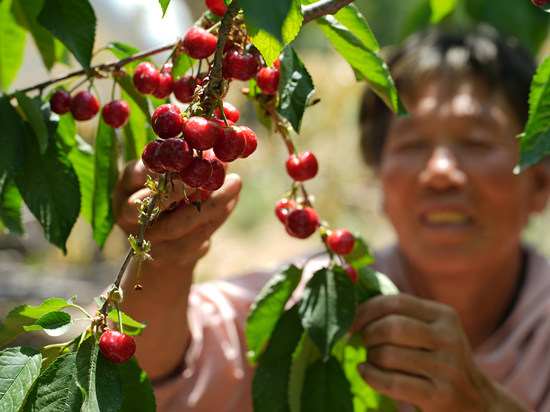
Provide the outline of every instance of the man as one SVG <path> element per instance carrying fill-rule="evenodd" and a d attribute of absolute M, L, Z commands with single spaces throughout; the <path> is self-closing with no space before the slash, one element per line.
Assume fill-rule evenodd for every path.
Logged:
<path fill-rule="evenodd" d="M 512 172 L 518 160 L 518 143 L 515 137 L 523 129 L 527 112 L 528 89 L 535 66 L 517 46 L 485 27 L 467 35 L 429 31 L 412 37 L 394 52 L 387 61 L 410 118 L 396 118 L 372 94 L 367 93 L 361 110 L 362 146 L 367 162 L 375 168 L 384 194 L 384 210 L 397 232 L 397 245 L 377 254 L 375 267 L 395 282 L 403 294 L 373 298 L 359 307 L 352 330 L 359 331 L 368 350 L 368 361 L 359 368 L 364 380 L 375 389 L 400 401 L 404 411 L 414 405 L 425 411 L 550 411 L 550 264 L 521 241 L 521 232 L 530 215 L 544 209 L 550 189 L 550 174 L 543 162 L 516 175 Z M 207 251 L 209 238 L 235 207 L 241 185 L 237 176 L 229 176 L 225 185 L 204 204 L 202 212 L 183 206 L 162 217 L 147 233 L 155 260 L 144 264 L 141 279 L 144 289 L 138 294 L 127 290 L 122 310 L 149 324 L 138 344 L 137 357 L 155 384 L 160 411 L 251 411 L 250 386 L 253 370 L 247 365 L 243 329 L 249 306 L 270 274 L 253 274 L 232 280 L 208 282 L 191 286 L 194 266 Z M 128 232 L 136 232 L 135 199 L 145 197 L 143 166 L 138 162 L 125 169 L 115 195 L 118 224 Z M 135 280 L 127 276 L 127 289 Z"/>

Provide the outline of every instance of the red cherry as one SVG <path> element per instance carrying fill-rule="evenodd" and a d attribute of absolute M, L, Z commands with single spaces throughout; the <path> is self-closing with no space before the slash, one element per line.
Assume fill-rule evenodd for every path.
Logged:
<path fill-rule="evenodd" d="M 227 9 L 227 7 L 224 2 L 223 0 L 205 0 L 206 7 L 214 14 L 220 17 L 224 15 Z"/>
<path fill-rule="evenodd" d="M 213 147 L 222 135 L 222 129 L 215 121 L 198 116 L 193 116 L 186 121 L 183 130 L 183 136 L 189 145 L 196 150 L 207 150 Z"/>
<path fill-rule="evenodd" d="M 349 230 L 345 229 L 336 229 L 329 234 L 327 238 L 327 244 L 330 249 L 335 253 L 341 255 L 346 255 L 350 253 L 353 249 L 355 242 L 355 237 Z"/>
<path fill-rule="evenodd" d="M 50 105 L 51 109 L 54 113 L 61 114 L 67 114 L 70 110 L 71 95 L 65 90 L 61 88 L 54 90 L 51 96 L 50 101 Z"/>
<path fill-rule="evenodd" d="M 312 235 L 316 230 L 319 225 L 319 219 L 316 211 L 311 207 L 306 207 L 301 209 L 296 209 L 289 211 L 285 223 L 287 233 L 296 238 L 304 239 Z"/>
<path fill-rule="evenodd" d="M 224 164 L 220 160 L 216 159 L 208 159 L 212 167 L 212 174 L 210 178 L 206 183 L 201 186 L 201 189 L 210 191 L 214 191 L 220 188 L 223 184 L 225 180 L 226 173 Z"/>
<path fill-rule="evenodd" d="M 538 7 L 539 7 L 549 2 L 550 0 L 532 0 L 532 3 Z"/>
<path fill-rule="evenodd" d="M 254 153 L 256 149 L 258 144 L 256 135 L 255 134 L 251 129 L 246 126 L 240 126 L 240 128 L 245 137 L 246 141 L 246 143 L 244 151 L 241 155 L 240 158 L 245 158 L 249 157 L 252 153 Z"/>
<path fill-rule="evenodd" d="M 240 116 L 240 114 L 238 110 L 235 106 L 230 103 L 226 101 L 223 101 L 222 105 L 223 107 L 223 111 L 227 120 L 235 123 L 239 120 Z M 219 109 L 219 107 L 217 107 L 214 111 L 214 115 L 219 119 L 223 118 Z"/>
<path fill-rule="evenodd" d="M 146 145 L 142 153 L 142 160 L 146 168 L 152 172 L 162 174 L 168 172 L 161 163 L 159 155 L 159 147 L 164 140 L 158 139 L 150 142 Z"/>
<path fill-rule="evenodd" d="M 108 330 L 101 335 L 99 342 L 99 348 L 103 356 L 109 360 L 119 363 L 126 362 L 132 358 L 136 350 L 136 344 L 134 338 L 130 336 L 114 330 Z"/>
<path fill-rule="evenodd" d="M 245 54 L 241 54 L 238 49 L 233 48 L 227 51 L 223 59 L 223 74 L 227 77 L 245 81 L 253 78 L 256 74 L 258 70 L 258 60 L 256 55 L 252 53 Z"/>
<path fill-rule="evenodd" d="M 280 59 L 278 58 L 276 58 L 273 64 L 273 67 L 276 69 L 280 69 Z"/>
<path fill-rule="evenodd" d="M 344 263 L 342 266 L 352 281 L 353 283 L 357 283 L 358 277 L 358 273 L 356 269 L 350 264 L 348 263 Z"/>
<path fill-rule="evenodd" d="M 260 89 L 262 93 L 271 95 L 277 93 L 279 85 L 279 80 L 280 74 L 279 70 L 267 67 L 262 67 L 258 73 L 257 78 L 257 84 Z"/>
<path fill-rule="evenodd" d="M 197 26 L 193 26 L 188 31 L 184 37 L 183 42 L 183 48 L 186 54 L 195 59 L 203 59 L 209 57 L 215 52 L 217 40 L 217 37 L 213 34 L 207 31 L 203 27 Z"/>
<path fill-rule="evenodd" d="M 159 158 L 160 162 L 165 169 L 171 171 L 179 171 L 188 166 L 193 158 L 193 152 L 182 138 L 168 138 L 162 142 L 159 148 Z"/>
<path fill-rule="evenodd" d="M 106 104 L 102 109 L 102 118 L 106 124 L 113 128 L 118 128 L 122 127 L 128 123 L 130 112 L 130 106 L 128 102 L 124 100 L 115 100 Z"/>
<path fill-rule="evenodd" d="M 192 159 L 189 165 L 184 169 L 180 171 L 180 177 L 183 182 L 188 186 L 192 188 L 197 188 L 202 186 L 207 183 L 213 173 L 212 166 L 209 160 L 205 159 L 201 157 L 196 156 L 192 158 Z"/>
<path fill-rule="evenodd" d="M 318 164 L 316 159 L 314 155 L 309 151 L 305 151 L 299 155 L 299 157 L 295 154 L 290 155 L 286 163 L 287 172 L 291 178 L 297 181 L 303 181 L 311 179 L 317 175 L 318 169 Z"/>
<path fill-rule="evenodd" d="M 70 111 L 76 121 L 84 121 L 89 120 L 97 114 L 99 110 L 99 102 L 90 92 L 86 91 L 80 91 L 71 99 L 70 106 Z"/>
<path fill-rule="evenodd" d="M 223 128 L 223 132 L 213 148 L 215 154 L 217 158 L 224 162 L 232 162 L 242 155 L 246 146 L 246 138 L 239 126 L 229 126 Z"/>
<path fill-rule="evenodd" d="M 167 67 L 165 66 L 159 74 L 159 80 L 157 86 L 152 94 L 155 98 L 162 99 L 166 99 L 172 94 L 174 82 L 173 77 L 171 71 L 171 66 Z"/>
<path fill-rule="evenodd" d="M 134 86 L 139 93 L 144 95 L 152 93 L 157 87 L 159 82 L 160 73 L 153 63 L 149 62 L 142 62 L 137 65 L 133 75 L 133 82 Z"/>
<path fill-rule="evenodd" d="M 285 224 L 288 213 L 293 210 L 297 208 L 297 204 L 294 199 L 286 198 L 282 198 L 277 201 L 275 208 L 276 215 L 281 222 L 281 223 Z"/>
<path fill-rule="evenodd" d="M 177 100 L 183 103 L 191 103 L 193 99 L 195 90 L 197 86 L 197 79 L 193 77 L 189 76 L 183 76 L 174 83 L 173 88 L 173 93 Z"/>
<path fill-rule="evenodd" d="M 169 104 L 164 104 L 158 107 L 154 112 L 151 119 L 151 123 L 154 133 L 160 138 L 164 139 L 178 136 L 182 131 L 184 124 L 180 109 L 176 105 L 168 103 Z"/>
<path fill-rule="evenodd" d="M 187 194 L 187 199 L 191 202 L 198 202 L 200 193 L 200 197 L 201 203 L 205 202 L 210 196 L 212 192 L 210 191 L 204 190 L 201 188 L 199 188 Z M 198 189 L 199 195 L 197 192 Z"/>

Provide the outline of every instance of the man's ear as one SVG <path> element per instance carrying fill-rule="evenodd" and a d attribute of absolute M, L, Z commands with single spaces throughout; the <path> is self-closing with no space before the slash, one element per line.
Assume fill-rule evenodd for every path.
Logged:
<path fill-rule="evenodd" d="M 533 190 L 531 196 L 531 212 L 537 213 L 542 211 L 546 208 L 550 194 L 550 157 L 546 157 L 537 164 L 531 167 L 529 172 L 533 175 Z"/>

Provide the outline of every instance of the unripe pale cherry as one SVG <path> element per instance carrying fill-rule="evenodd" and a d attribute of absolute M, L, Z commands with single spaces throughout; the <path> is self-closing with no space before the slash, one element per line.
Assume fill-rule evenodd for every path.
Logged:
<path fill-rule="evenodd" d="M 298 156 L 295 154 L 291 154 L 288 158 L 286 164 L 286 168 L 288 173 L 290 177 L 296 181 L 303 181 L 311 179 L 317 175 L 318 169 L 318 163 L 315 156 L 309 151 L 305 151 Z"/>
<path fill-rule="evenodd" d="M 160 74 L 158 70 L 152 62 L 140 62 L 136 67 L 132 78 L 134 86 L 139 93 L 144 95 L 152 93 L 157 88 Z"/>
<path fill-rule="evenodd" d="M 114 330 L 108 330 L 101 335 L 99 342 L 99 349 L 103 356 L 109 360 L 118 363 L 124 363 L 131 359 L 136 350 L 136 344 L 134 338 L 130 336 Z"/>
<path fill-rule="evenodd" d="M 355 237 L 349 230 L 345 229 L 337 229 L 330 232 L 327 237 L 327 247 L 335 253 L 341 255 L 346 255 L 350 253 L 353 249 L 355 242 Z"/>
<path fill-rule="evenodd" d="M 301 239 L 304 239 L 310 236 L 315 232 L 319 225 L 319 220 L 317 212 L 311 207 L 303 207 L 305 208 L 291 210 L 286 217 L 285 226 L 287 233 L 294 237 Z"/>
<path fill-rule="evenodd" d="M 182 131 L 184 124 L 184 119 L 182 118 L 180 109 L 176 105 L 168 103 L 157 107 L 152 116 L 151 121 L 152 129 L 157 136 L 164 139 L 178 136 Z"/>
<path fill-rule="evenodd" d="M 124 100 L 114 100 L 103 106 L 102 111 L 102 118 L 106 124 L 113 128 L 120 128 L 127 124 L 130 114 L 130 106 L 128 102 Z"/>
<path fill-rule="evenodd" d="M 59 114 L 67 114 L 70 110 L 71 95 L 65 90 L 61 88 L 54 90 L 51 96 L 50 101 L 50 107 L 53 112 Z"/>
<path fill-rule="evenodd" d="M 186 54 L 195 59 L 203 59 L 209 57 L 214 53 L 216 48 L 217 38 L 214 34 L 210 33 L 200 26 L 193 26 L 188 31 L 184 37 L 183 42 L 183 48 Z"/>
<path fill-rule="evenodd" d="M 198 116 L 193 116 L 186 121 L 183 130 L 183 137 L 193 149 L 201 151 L 211 149 L 221 137 L 223 133 L 222 129 L 215 121 Z"/>
<path fill-rule="evenodd" d="M 186 168 L 190 163 L 193 158 L 193 151 L 183 139 L 179 138 L 168 138 L 162 142 L 159 148 L 159 158 L 160 162 L 165 169 L 171 171 L 180 171 Z"/>
<path fill-rule="evenodd" d="M 227 7 L 224 2 L 224 0 L 205 0 L 205 4 L 208 9 L 214 14 L 220 17 L 224 15 L 227 9 Z"/>
<path fill-rule="evenodd" d="M 70 106 L 70 111 L 75 120 L 80 121 L 84 121 L 92 119 L 99 111 L 99 102 L 96 97 L 87 91 L 80 91 L 71 99 Z"/>
<path fill-rule="evenodd" d="M 157 139 L 148 143 L 145 147 L 142 153 L 142 160 L 145 166 L 149 171 L 160 174 L 166 173 L 167 171 L 161 163 L 160 161 L 159 152 L 160 145 L 162 144 L 163 140 Z"/>

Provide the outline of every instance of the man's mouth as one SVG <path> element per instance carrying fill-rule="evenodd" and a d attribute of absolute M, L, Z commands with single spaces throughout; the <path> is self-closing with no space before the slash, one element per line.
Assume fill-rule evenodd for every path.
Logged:
<path fill-rule="evenodd" d="M 454 211 L 434 211 L 425 214 L 422 220 L 426 223 L 430 225 L 436 226 L 457 225 L 465 225 L 471 221 L 470 217 L 466 214 Z"/>

